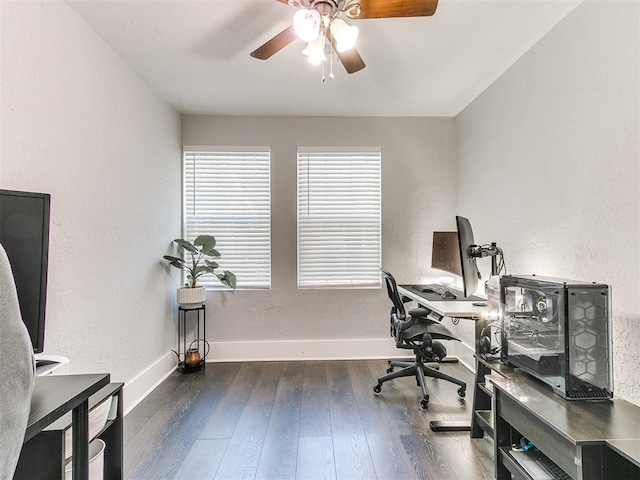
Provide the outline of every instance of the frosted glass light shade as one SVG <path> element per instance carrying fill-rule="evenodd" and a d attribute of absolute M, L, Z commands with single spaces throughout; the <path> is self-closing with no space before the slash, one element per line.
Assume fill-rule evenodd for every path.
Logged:
<path fill-rule="evenodd" d="M 331 33 L 336 41 L 336 49 L 340 52 L 344 52 L 354 47 L 359 33 L 359 30 L 357 26 L 349 26 L 343 20 L 338 18 L 333 21 L 331 25 Z"/>
<path fill-rule="evenodd" d="M 314 41 L 309 43 L 305 49 L 301 52 L 308 57 L 309 63 L 315 64 L 319 64 L 323 61 L 326 60 L 326 56 L 324 52 L 324 38 L 322 35 L 318 35 Z"/>
<path fill-rule="evenodd" d="M 319 36 L 321 18 L 319 13 L 317 10 L 299 9 L 294 16 L 293 23 L 294 29 L 298 37 L 305 42 L 312 42 Z"/>

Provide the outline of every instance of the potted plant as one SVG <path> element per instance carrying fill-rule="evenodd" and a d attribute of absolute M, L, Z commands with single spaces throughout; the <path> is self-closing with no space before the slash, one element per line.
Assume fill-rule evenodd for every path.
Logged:
<path fill-rule="evenodd" d="M 220 252 L 215 249 L 216 243 L 215 237 L 210 235 L 198 235 L 192 243 L 183 239 L 175 239 L 174 243 L 178 244 L 178 250 L 183 253 L 187 252 L 188 259 L 166 255 L 162 257 L 169 262 L 171 266 L 187 272 L 187 281 L 183 287 L 177 289 L 177 302 L 184 307 L 198 307 L 205 301 L 206 295 L 205 286 L 197 286 L 197 279 L 206 274 L 214 274 L 222 284 L 232 289 L 236 289 L 236 275 L 226 269 L 221 273 L 215 273 L 220 264 L 211 259 L 221 257 Z"/>

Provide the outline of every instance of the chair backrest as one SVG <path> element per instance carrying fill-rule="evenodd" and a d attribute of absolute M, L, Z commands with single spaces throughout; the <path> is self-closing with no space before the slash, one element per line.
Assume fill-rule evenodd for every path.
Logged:
<path fill-rule="evenodd" d="M 0 244 L 0 385 L 0 426 L 0 478 L 9 479 L 13 477 L 24 438 L 30 410 L 31 399 L 34 382 L 34 366 L 33 349 L 25 326 L 22 320 L 12 271 L 5 251 Z"/>
<path fill-rule="evenodd" d="M 397 315 L 401 318 L 406 318 L 406 312 L 404 306 L 397 288 L 397 284 L 394 278 L 391 273 L 385 270 L 384 268 L 380 268 L 387 288 L 387 293 L 395 308 Z"/>

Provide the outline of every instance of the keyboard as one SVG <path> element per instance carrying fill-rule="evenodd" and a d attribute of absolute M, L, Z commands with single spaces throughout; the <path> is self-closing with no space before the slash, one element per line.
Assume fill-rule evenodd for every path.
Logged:
<path fill-rule="evenodd" d="M 457 295 L 449 290 L 445 287 L 439 284 L 426 284 L 424 285 L 413 285 L 412 289 L 413 288 L 421 292 L 433 292 L 439 294 L 442 298 L 449 299 L 453 299 L 457 298 Z"/>
<path fill-rule="evenodd" d="M 524 470 L 535 480 L 568 480 L 572 478 L 551 460 L 539 451 L 535 450 L 521 451 L 512 450 L 508 452 Z"/>

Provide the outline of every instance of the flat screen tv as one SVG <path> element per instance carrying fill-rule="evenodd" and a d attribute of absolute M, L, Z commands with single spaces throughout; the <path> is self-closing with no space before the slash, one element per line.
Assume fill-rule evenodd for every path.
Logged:
<path fill-rule="evenodd" d="M 8 256 L 13 272 L 22 318 L 28 330 L 35 353 L 42 353 L 44 348 L 45 314 L 47 283 L 50 213 L 50 194 L 3 190 L 0 190 L 0 241 Z"/>

